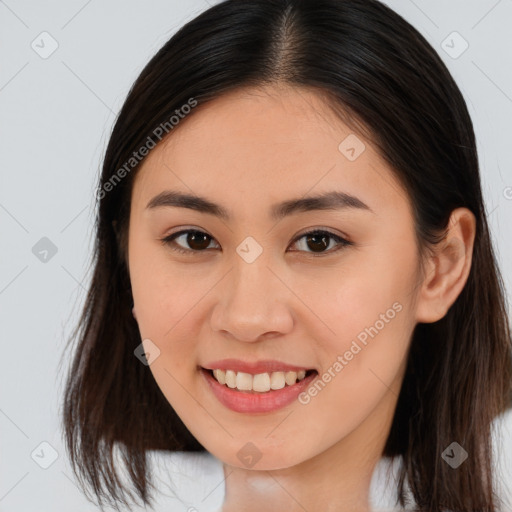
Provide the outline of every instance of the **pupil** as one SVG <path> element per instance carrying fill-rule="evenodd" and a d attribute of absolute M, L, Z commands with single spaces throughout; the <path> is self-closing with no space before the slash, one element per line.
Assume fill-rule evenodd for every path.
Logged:
<path fill-rule="evenodd" d="M 327 248 L 328 244 L 325 240 L 330 237 L 323 235 L 316 234 L 314 235 L 308 235 L 307 240 L 308 247 L 315 252 L 321 252 L 321 250 Z M 313 242 L 313 245 L 309 245 L 312 240 L 316 240 L 316 242 Z M 320 240 L 320 244 L 318 244 L 318 240 Z"/>
<path fill-rule="evenodd" d="M 187 242 L 189 246 L 193 249 L 200 250 L 205 249 L 209 246 L 208 236 L 204 234 L 198 233 L 189 233 L 187 237 Z M 202 242 L 198 239 L 203 238 Z M 195 248 L 194 244 L 196 244 Z"/>

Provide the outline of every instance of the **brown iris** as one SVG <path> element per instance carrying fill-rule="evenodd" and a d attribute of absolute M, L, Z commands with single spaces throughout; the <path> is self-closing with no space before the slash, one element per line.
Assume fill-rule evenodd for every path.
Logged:
<path fill-rule="evenodd" d="M 314 252 L 321 252 L 328 247 L 328 240 L 330 237 L 324 234 L 310 234 L 312 235 L 307 235 L 306 240 L 309 249 L 310 249 Z"/>
<path fill-rule="evenodd" d="M 192 250 L 198 250 L 198 251 L 206 249 L 210 243 L 211 239 L 207 234 L 199 232 L 193 231 L 188 233 L 186 239 L 187 243 Z"/>

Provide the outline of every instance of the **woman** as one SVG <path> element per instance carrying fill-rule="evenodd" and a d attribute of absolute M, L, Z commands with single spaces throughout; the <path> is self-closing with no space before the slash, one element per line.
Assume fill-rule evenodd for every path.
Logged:
<path fill-rule="evenodd" d="M 135 497 L 151 503 L 147 450 L 208 451 L 223 462 L 225 478 L 224 512 L 235 510 L 369 511 L 368 493 L 372 472 L 382 455 L 402 461 L 397 503 L 423 511 L 495 511 L 490 430 L 493 419 L 511 405 L 511 341 L 502 283 L 492 248 L 482 197 L 474 132 L 464 99 L 440 58 L 420 34 L 392 10 L 373 0 L 227 0 L 205 11 L 178 31 L 146 66 L 132 88 L 115 124 L 106 153 L 100 182 L 94 274 L 76 336 L 78 341 L 63 403 L 66 440 L 75 470 L 102 503 L 124 503 Z M 113 458 L 118 446 L 131 476 L 130 487 L 122 483 Z M 416 503 L 406 500 L 409 489 Z"/>

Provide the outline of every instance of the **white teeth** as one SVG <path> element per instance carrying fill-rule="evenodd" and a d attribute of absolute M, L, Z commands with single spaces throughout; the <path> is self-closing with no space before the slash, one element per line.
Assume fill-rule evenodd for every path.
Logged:
<path fill-rule="evenodd" d="M 270 377 L 268 373 L 261 373 L 263 374 L 258 374 L 253 377 L 252 388 L 255 391 L 262 392 L 266 392 L 270 391 Z"/>
<path fill-rule="evenodd" d="M 236 386 L 236 374 L 235 372 L 231 370 L 227 370 L 225 376 L 225 382 L 227 386 L 231 388 L 235 388 Z"/>
<path fill-rule="evenodd" d="M 297 378 L 297 372 L 291 371 L 289 371 L 285 373 L 285 378 L 286 384 L 291 385 L 292 385 L 296 382 Z"/>
<path fill-rule="evenodd" d="M 224 384 L 226 383 L 226 372 L 223 370 L 217 369 L 212 372 L 219 383 Z"/>
<path fill-rule="evenodd" d="M 274 372 L 271 374 L 270 381 L 270 385 L 271 389 L 276 390 L 284 388 L 286 383 L 285 380 L 285 376 L 284 372 Z"/>
<path fill-rule="evenodd" d="M 238 372 L 236 376 L 236 385 L 237 389 L 244 391 L 250 391 L 252 388 L 253 382 L 253 378 L 251 374 L 246 373 L 242 372 Z"/>
<path fill-rule="evenodd" d="M 214 378 L 221 384 L 226 385 L 232 389 L 237 389 L 241 391 L 246 391 L 267 392 L 271 390 L 278 390 L 283 388 L 287 385 L 290 386 L 304 379 L 306 374 L 306 370 L 301 370 L 297 372 L 293 371 L 279 371 L 270 373 L 262 373 L 254 375 L 244 372 L 236 372 L 232 370 L 228 370 L 214 369 L 213 374 Z"/>

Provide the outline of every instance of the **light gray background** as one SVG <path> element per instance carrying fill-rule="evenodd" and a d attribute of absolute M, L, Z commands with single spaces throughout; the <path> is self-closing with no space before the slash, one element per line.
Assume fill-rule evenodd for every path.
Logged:
<path fill-rule="evenodd" d="M 180 26 L 208 7 L 207 1 L 65 0 L 0 0 L 0 209 L 1 243 L 0 264 L 0 315 L 2 356 L 0 362 L 0 512 L 95 511 L 76 488 L 62 443 L 59 412 L 66 363 L 60 368 L 61 354 L 79 312 L 87 287 L 94 209 L 93 194 L 102 157 L 114 119 L 130 87 L 148 60 Z M 509 295 L 512 288 L 512 248 L 510 224 L 512 220 L 512 157 L 510 120 L 512 116 L 512 0 L 394 0 L 386 2 L 424 34 L 447 64 L 463 92 L 476 127 L 483 185 L 493 237 Z M 219 497 L 223 488 L 220 469 L 216 462 L 204 457 L 206 476 L 188 478 L 197 488 L 190 494 L 199 510 L 211 510 L 201 501 L 206 494 Z M 58 250 L 43 263 L 31 250 L 42 237 L 48 237 Z M 46 30 L 59 46 L 54 53 L 44 60 L 39 53 L 51 49 L 51 38 L 39 35 Z M 52 451 L 40 442 L 50 443 L 59 458 L 46 470 L 38 464 L 51 462 Z M 183 506 L 161 505 L 160 510 L 186 510 L 187 499 L 182 499 Z M 457 31 L 470 47 L 455 59 L 463 44 L 453 32 Z M 197 472 L 195 458 L 188 467 Z M 169 457 L 165 463 L 177 469 Z"/>

